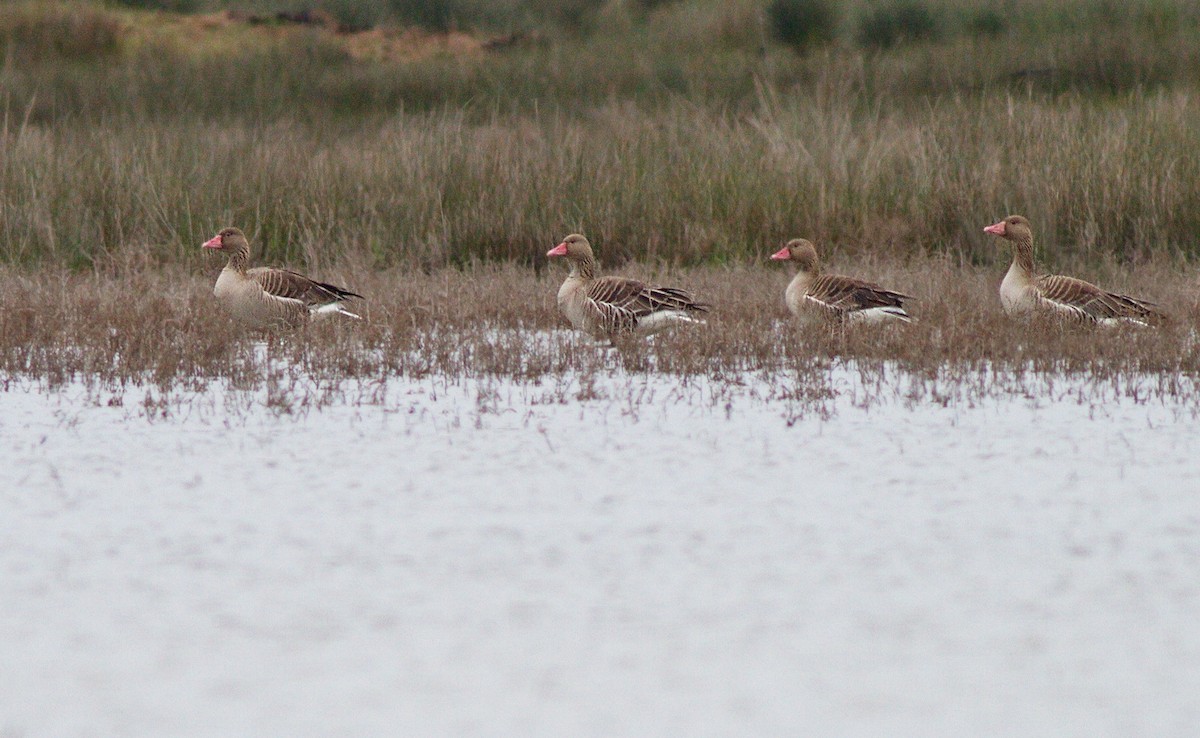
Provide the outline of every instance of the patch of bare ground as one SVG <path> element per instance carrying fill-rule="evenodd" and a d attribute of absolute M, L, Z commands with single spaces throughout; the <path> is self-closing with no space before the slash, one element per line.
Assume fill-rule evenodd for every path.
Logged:
<path fill-rule="evenodd" d="M 246 333 L 227 318 L 210 293 L 214 264 L 195 271 L 142 268 L 81 273 L 7 271 L 0 301 L 0 365 L 5 383 L 33 381 L 50 388 L 81 383 L 119 404 L 125 388 L 155 387 L 162 393 L 203 388 L 214 382 L 233 390 L 268 390 L 268 399 L 282 409 L 336 401 L 379 402 L 388 383 L 412 378 L 489 379 L 558 387 L 553 402 L 605 397 L 596 380 L 608 376 L 660 376 L 680 384 L 703 380 L 713 398 L 736 390 L 817 410 L 838 392 L 832 369 L 856 371 L 862 380 L 855 402 L 970 403 L 998 394 L 1092 402 L 1115 396 L 1162 402 L 1196 402 L 1200 365 L 1195 277 L 1165 263 L 1143 265 L 1106 286 L 1156 300 L 1173 318 L 1160 328 L 1098 329 L 1051 322 L 1020 322 L 1002 314 L 996 289 L 1006 264 L 973 269 L 936 256 L 831 265 L 912 294 L 913 325 L 854 329 L 798 326 L 786 313 L 781 295 L 791 273 L 768 264 L 665 270 L 628 263 L 620 272 L 688 287 L 715 306 L 706 324 L 608 350 L 569 330 L 557 311 L 555 296 L 562 273 L 506 266 L 411 271 L 325 270 L 320 277 L 347 284 L 367 295 L 363 322 L 330 319 L 293 332 Z M 336 389 L 349 383 L 359 388 L 351 397 Z"/>
<path fill-rule="evenodd" d="M 375 62 L 414 62 L 438 55 L 457 58 L 478 56 L 486 51 L 539 42 L 540 35 L 532 33 L 488 35 L 455 30 L 436 32 L 416 27 L 383 26 L 372 28 L 355 28 L 345 26 L 329 13 L 318 9 L 297 12 L 256 13 L 234 10 L 192 15 L 158 14 L 150 21 L 139 15 L 130 15 L 126 32 L 183 51 L 203 55 L 206 50 L 212 53 L 229 53 L 233 44 L 252 47 L 297 39 L 303 33 L 352 59 Z"/>
<path fill-rule="evenodd" d="M 344 35 L 348 53 L 355 59 L 368 59 L 376 61 L 415 61 L 440 54 L 457 57 L 479 55 L 485 50 L 485 41 L 466 33 L 455 31 L 443 33 L 431 33 L 415 28 L 400 29 L 374 29 Z"/>

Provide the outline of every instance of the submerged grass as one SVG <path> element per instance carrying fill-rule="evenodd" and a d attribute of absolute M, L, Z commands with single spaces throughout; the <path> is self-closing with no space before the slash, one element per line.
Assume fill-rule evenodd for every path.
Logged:
<path fill-rule="evenodd" d="M 834 399 L 850 390 L 853 403 L 867 407 L 880 402 L 970 404 L 1001 395 L 1101 404 L 1118 396 L 1195 408 L 1200 386 L 1200 346 L 1193 278 L 1162 262 L 1104 275 L 1109 287 L 1159 299 L 1174 320 L 1158 329 L 1105 330 L 1012 321 L 1001 313 L 995 292 L 1004 257 L 987 270 L 954 263 L 944 257 L 890 258 L 849 263 L 834 256 L 834 264 L 912 293 L 917 324 L 889 329 L 842 330 L 797 326 L 785 315 L 780 294 L 790 275 L 770 266 L 660 270 L 632 263 L 621 271 L 685 285 L 716 305 L 706 326 L 666 334 L 616 350 L 602 349 L 566 329 L 554 303 L 560 276 L 505 265 L 422 271 L 334 271 L 320 275 L 353 285 L 369 297 L 366 322 L 328 320 L 299 331 L 267 334 L 243 333 L 225 317 L 210 294 L 211 276 L 173 270 L 118 269 L 109 274 L 9 273 L 3 277 L 13 287 L 0 296 L 0 368 L 6 385 L 34 380 L 49 388 L 85 385 L 97 403 L 126 404 L 125 395 L 158 397 L 152 415 L 170 412 L 169 398 L 213 386 L 261 395 L 276 412 L 294 412 L 335 402 L 388 403 L 387 388 L 414 379 L 508 383 L 537 389 L 540 403 L 609 398 L 635 406 L 655 400 L 636 377 L 668 377 L 680 388 L 703 386 L 701 401 L 717 405 L 747 395 L 783 403 L 794 416 L 829 412 Z M 857 371 L 862 381 L 848 390 L 837 371 Z"/>

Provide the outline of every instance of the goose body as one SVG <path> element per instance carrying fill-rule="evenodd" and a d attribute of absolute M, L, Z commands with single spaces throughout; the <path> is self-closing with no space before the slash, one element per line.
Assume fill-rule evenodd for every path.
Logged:
<path fill-rule="evenodd" d="M 1000 286 L 1000 298 L 1006 313 L 1015 316 L 1052 315 L 1071 320 L 1107 326 L 1126 324 L 1147 325 L 1163 316 L 1153 303 L 1105 290 L 1087 281 L 1063 275 L 1038 275 L 1034 269 L 1032 231 L 1028 220 L 1022 216 L 1014 215 L 987 227 L 983 231 L 1011 241 L 1013 249 L 1013 260 Z"/>
<path fill-rule="evenodd" d="M 249 256 L 249 244 L 242 231 L 236 228 L 226 228 L 201 246 L 228 254 L 228 262 L 217 278 L 213 293 L 235 318 L 248 325 L 259 327 L 274 325 L 300 325 L 316 315 L 338 313 L 357 319 L 361 317 L 345 308 L 343 303 L 350 298 L 363 298 L 359 294 L 330 284 L 318 282 L 293 271 L 268 267 L 248 268 Z"/>
<path fill-rule="evenodd" d="M 656 333 L 680 324 L 705 322 L 696 315 L 708 311 L 708 305 L 696 302 L 690 293 L 681 289 L 654 285 L 633 279 L 613 276 L 595 277 L 597 266 L 589 243 L 583 235 L 572 234 L 547 253 L 547 257 L 565 257 L 571 265 L 570 272 L 557 293 L 557 303 L 561 312 L 575 328 L 597 339 L 610 341 L 619 335 Z"/>
<path fill-rule="evenodd" d="M 794 239 L 770 257 L 774 260 L 791 260 L 797 264 L 797 272 L 785 291 L 785 303 L 792 314 L 804 322 L 842 322 L 852 324 L 866 323 L 912 322 L 912 318 L 903 307 L 904 300 L 910 299 L 907 295 L 884 288 L 872 282 L 840 275 L 822 273 L 815 246 L 807 239 Z"/>

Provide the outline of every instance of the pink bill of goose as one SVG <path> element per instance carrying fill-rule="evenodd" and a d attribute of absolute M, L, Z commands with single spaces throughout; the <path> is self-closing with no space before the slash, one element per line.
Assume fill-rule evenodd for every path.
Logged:
<path fill-rule="evenodd" d="M 342 306 L 345 300 L 363 296 L 340 287 L 315 281 L 293 271 L 267 267 L 249 268 L 249 244 L 242 230 L 233 227 L 223 229 L 213 238 L 202 244 L 202 248 L 215 250 L 228 255 L 227 264 L 217 278 L 213 292 L 220 302 L 241 322 L 257 327 L 276 325 L 300 325 L 317 314 L 338 313 L 357 319 L 361 317 Z"/>
<path fill-rule="evenodd" d="M 1084 280 L 1058 275 L 1038 275 L 1035 270 L 1031 224 L 1024 216 L 1011 215 L 1004 219 L 983 229 L 987 233 L 1006 239 L 1012 244 L 1013 260 L 1000 286 L 1000 297 L 1006 313 L 1016 316 L 1027 316 L 1039 313 L 1103 325 L 1135 324 L 1144 325 L 1163 317 L 1154 304 L 1122 294 L 1112 293 Z"/>
<path fill-rule="evenodd" d="M 648 284 L 634 279 L 614 276 L 596 277 L 597 265 L 589 241 L 581 234 L 571 234 L 546 254 L 551 258 L 566 257 L 571 270 L 556 295 L 559 309 L 575 328 L 599 340 L 613 341 L 617 336 L 633 334 L 652 334 L 682 323 L 704 323 L 694 315 L 708 311 L 709 306 L 695 301 L 691 294 L 685 290 Z"/>
<path fill-rule="evenodd" d="M 790 260 L 796 264 L 797 272 L 785 291 L 785 302 L 791 314 L 805 321 L 828 321 L 853 323 L 913 322 L 912 318 L 903 307 L 903 301 L 910 298 L 905 294 L 885 289 L 874 283 L 841 275 L 822 273 L 819 259 L 814 245 L 806 239 L 798 238 L 791 240 L 770 258 L 774 260 Z"/>

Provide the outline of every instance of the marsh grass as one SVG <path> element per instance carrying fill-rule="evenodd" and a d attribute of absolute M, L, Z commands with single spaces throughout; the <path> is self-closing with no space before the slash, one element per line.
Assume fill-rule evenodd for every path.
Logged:
<path fill-rule="evenodd" d="M 1001 23 L 970 30 L 981 6 L 949 0 L 927 3 L 946 35 L 873 50 L 853 44 L 853 13 L 831 42 L 800 56 L 770 39 L 761 2 L 682 2 L 609 4 L 577 25 L 549 26 L 498 52 L 477 42 L 456 52 L 445 37 L 413 53 L 401 29 L 382 27 L 359 34 L 112 8 L 84 2 L 18 3 L 0 7 L 0 342 L 5 382 L 86 383 L 121 403 L 125 387 L 153 387 L 146 412 L 171 408 L 165 394 L 210 383 L 263 393 L 280 413 L 330 402 L 352 382 L 361 401 L 379 403 L 392 379 L 430 376 L 548 383 L 546 402 L 597 396 L 611 373 L 705 381 L 714 398 L 748 385 L 805 412 L 820 410 L 839 391 L 831 368 L 853 366 L 882 393 L 913 402 L 958 402 L 1002 392 L 1054 395 L 1056 378 L 1086 376 L 1097 397 L 1195 398 L 1195 233 L 1200 232 L 1199 19 L 1191 5 L 1164 0 L 1107 6 L 1069 0 L 1009 3 Z M 561 275 L 541 254 L 572 230 L 587 233 L 608 269 L 681 282 L 718 306 L 708 326 L 605 353 L 561 330 L 552 298 Z M 368 324 L 324 323 L 294 334 L 242 336 L 214 306 L 209 291 L 218 265 L 199 261 L 197 244 L 228 224 L 250 233 L 256 262 L 292 264 L 370 295 Z M 1008 260 L 981 227 L 1017 211 L 1032 219 L 1041 264 L 1161 302 L 1177 319 L 1159 330 L 1103 332 L 1013 324 L 1000 314 L 994 292 Z M 785 319 L 780 295 L 788 276 L 765 260 L 788 236 L 812 237 L 829 264 L 913 293 L 920 324 L 893 333 L 798 330 Z"/>
<path fill-rule="evenodd" d="M 33 381 L 50 389 L 84 385 L 96 403 L 132 405 L 152 399 L 145 411 L 160 417 L 195 391 L 218 387 L 235 397 L 254 394 L 274 412 L 301 412 L 334 403 L 387 404 L 389 388 L 416 379 L 526 386 L 541 403 L 608 398 L 635 406 L 665 398 L 648 393 L 637 377 L 666 377 L 687 399 L 717 406 L 740 397 L 782 403 L 795 416 L 828 413 L 835 397 L 852 391 L 854 404 L 971 404 L 1013 394 L 1036 402 L 1060 399 L 1099 405 L 1118 397 L 1196 408 L 1200 363 L 1194 278 L 1157 262 L 1120 275 L 1107 286 L 1158 299 L 1174 319 L 1158 329 L 1102 330 L 1009 320 L 999 309 L 996 287 L 1006 261 L 985 269 L 954 263 L 943 257 L 842 260 L 832 265 L 911 292 L 917 324 L 882 330 L 849 330 L 798 326 L 786 316 L 780 295 L 791 274 L 768 265 L 664 270 L 633 263 L 618 271 L 687 286 L 715 305 L 707 325 L 630 343 L 620 350 L 602 349 L 566 328 L 554 300 L 561 276 L 507 265 L 424 271 L 332 271 L 321 276 L 353 285 L 369 297 L 366 322 L 328 320 L 298 331 L 271 333 L 244 332 L 226 318 L 209 293 L 214 264 L 193 271 L 121 269 L 87 276 L 70 273 L 5 273 L 10 288 L 0 298 L 0 368 L 7 384 Z M 847 390 L 838 369 L 857 372 L 862 381 Z"/>
<path fill-rule="evenodd" d="M 132 250 L 163 266 L 184 261 L 198 239 L 234 223 L 255 234 L 257 253 L 272 261 L 431 268 L 506 260 L 537 268 L 549 242 L 569 231 L 585 231 L 613 265 L 630 259 L 686 265 L 747 263 L 766 245 L 800 233 L 858 252 L 945 253 L 976 262 L 989 258 L 981 227 L 1013 211 L 1029 215 L 1048 264 L 1194 256 L 1200 221 L 1200 147 L 1196 13 L 1181 5 L 1149 2 L 1105 17 L 1076 4 L 1014 5 L 1004 35 L 961 35 L 872 53 L 837 43 L 801 57 L 765 42 L 761 3 L 670 3 L 625 15 L 615 9 L 586 33 L 547 35 L 541 42 L 502 52 L 439 53 L 399 62 L 358 59 L 343 34 L 305 28 L 248 26 L 220 18 L 112 10 L 84 3 L 19 3 L 0 10 L 0 238 L 0 263 L 87 270 Z M 64 28 L 77 27 L 90 52 L 56 47 Z M 941 16 L 975 6 L 948 3 L 929 6 Z"/>
<path fill-rule="evenodd" d="M 464 111 L 390 117 L 348 125 L 187 121 L 164 126 L 25 125 L 20 109 L 12 109 L 0 145 L 0 261 L 85 268 L 125 252 L 143 253 L 157 264 L 179 263 L 220 226 L 237 224 L 253 236 L 256 259 L 432 268 L 486 261 L 509 261 L 541 267 L 541 254 L 566 232 L 585 231 L 611 265 L 632 259 L 689 265 L 746 263 L 783 238 L 800 234 L 859 253 L 910 254 L 943 252 L 976 261 L 988 258 L 992 247 L 980 228 L 1015 211 L 1031 217 L 1042 259 L 1055 269 L 1076 260 L 1136 262 L 1152 256 L 1195 256 L 1200 222 L 1199 98 L 1183 93 L 1138 94 L 1121 103 L 1015 96 L 947 101 L 920 108 L 858 112 L 830 89 L 826 96 L 801 101 L 766 94 L 759 111 L 747 114 L 705 111 L 682 101 L 653 112 L 615 101 L 581 116 L 551 113 L 471 119 Z"/>

